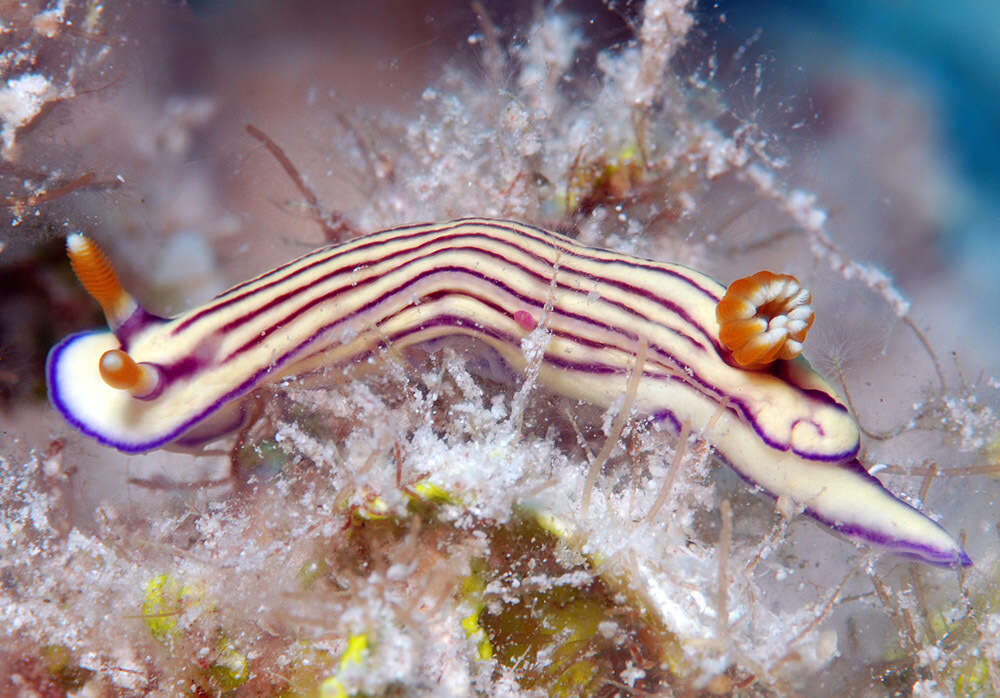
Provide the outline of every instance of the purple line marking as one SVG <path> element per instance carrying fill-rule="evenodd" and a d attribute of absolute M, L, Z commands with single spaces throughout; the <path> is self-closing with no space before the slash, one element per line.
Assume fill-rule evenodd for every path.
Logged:
<path fill-rule="evenodd" d="M 517 229 L 504 225 L 504 221 L 492 219 L 472 218 L 464 218 L 457 221 L 472 223 L 484 227 L 514 232 L 519 235 L 526 235 L 525 230 L 535 233 L 527 236 L 548 247 L 558 249 L 568 255 L 605 265 L 622 265 L 632 268 L 639 268 L 661 273 L 682 280 L 715 302 L 721 298 L 699 284 L 693 279 L 677 271 L 664 268 L 661 264 L 651 260 L 645 260 L 628 255 L 629 259 L 608 259 L 586 254 L 556 243 L 563 242 L 549 231 L 529 224 L 518 224 L 522 229 Z M 622 258 L 625 254 L 601 248 L 590 248 L 599 250 Z M 571 244 L 583 249 L 588 247 L 571 240 Z M 656 295 L 650 298 L 657 299 Z"/>
<path fill-rule="evenodd" d="M 323 247 L 318 248 L 245 281 L 239 283 L 216 295 L 213 300 L 220 300 L 252 284 L 267 278 L 313 256 L 317 256 L 333 250 L 337 247 L 333 245 L 328 245 Z"/>
<path fill-rule="evenodd" d="M 863 540 L 886 547 L 896 554 L 921 560 L 935 565 L 951 567 L 972 565 L 972 561 L 963 549 L 959 548 L 957 554 L 952 551 L 940 550 L 912 539 L 888 537 L 858 524 L 841 522 L 823 516 L 807 505 L 803 512 L 825 526 L 846 536 Z M 873 483 L 890 497 L 907 507 L 939 528 L 942 528 L 921 512 L 897 497 L 876 478 L 870 474 L 855 457 L 832 465 L 848 470 Z M 715 456 L 753 488 L 763 492 L 773 499 L 777 499 L 777 495 L 759 484 L 731 463 L 718 448 L 714 448 Z"/>
<path fill-rule="evenodd" d="M 352 251 L 365 249 L 385 242 L 380 240 L 372 240 L 396 231 L 417 226 L 403 226 L 401 227 L 378 232 L 336 245 L 328 246 L 315 250 L 254 278 L 237 285 L 217 296 L 222 302 L 203 308 L 185 319 L 171 331 L 177 335 L 198 320 L 208 316 L 234 303 L 251 297 L 257 294 L 330 262 L 337 257 Z M 265 284 L 259 288 L 233 297 L 227 297 L 235 292 L 247 286 L 272 276 L 276 273 L 312 257 L 331 252 L 329 257 L 315 261 L 297 270 Z M 319 280 L 325 280 L 343 272 L 368 265 L 353 264 L 340 266 Z M 431 235 L 454 228 L 453 224 L 401 238 L 406 239 Z M 407 253 L 410 250 L 403 250 L 387 258 Z M 429 242 L 411 249 L 418 249 L 434 242 Z"/>
<path fill-rule="evenodd" d="M 525 304 L 539 309 L 545 304 L 536 298 L 521 293 L 502 281 L 463 266 L 447 265 L 429 269 L 409 278 L 402 283 L 349 314 L 342 317 L 341 321 L 349 320 L 394 297 L 421 280 L 445 273 L 464 274 L 493 285 Z M 250 341 L 235 350 L 224 362 L 251 348 L 317 305 L 333 300 L 343 294 L 370 284 L 402 269 L 403 264 L 388 272 L 382 272 L 336 288 L 303 304 L 263 330 Z M 553 312 L 561 316 L 569 318 L 627 337 L 633 341 L 637 340 L 636 334 L 580 314 L 554 307 Z M 286 300 L 285 296 L 275 299 L 232 321 L 222 328 L 222 332 L 229 332 Z M 664 326 L 682 339 L 686 339 L 699 349 L 705 351 L 705 347 L 689 336 L 675 329 Z M 608 303 L 615 305 L 641 319 L 649 321 L 644 315 L 618 302 L 604 299 Z M 548 284 L 548 279 L 521 267 L 527 273 L 536 277 L 541 282 Z M 445 253 L 463 248 L 450 248 L 432 254 Z M 474 248 L 467 249 L 491 255 L 491 253 Z M 431 255 L 419 259 L 428 259 Z"/>
<path fill-rule="evenodd" d="M 119 341 L 123 351 L 128 352 L 131 341 L 135 336 L 153 325 L 169 322 L 169 320 L 150 313 L 139 305 L 133 312 L 113 333 Z"/>
<path fill-rule="evenodd" d="M 125 442 L 96 431 L 74 416 L 65 401 L 55 375 L 63 352 L 78 340 L 105 331 L 92 331 L 71 335 L 53 347 L 46 361 L 46 379 L 51 401 L 71 425 L 101 443 L 129 453 L 148 451 L 176 440 L 183 444 L 183 434 L 223 405 L 248 392 L 266 375 L 293 357 L 320 334 L 322 330 L 311 339 L 282 356 L 274 365 L 262 368 L 236 388 L 214 402 L 210 406 L 168 433 L 144 443 Z M 957 552 L 941 550 L 904 538 L 890 538 L 858 525 L 831 520 L 806 507 L 805 513 L 825 525 L 843 534 L 885 546 L 898 554 L 915 558 L 941 566 L 968 566 L 973 563 L 963 549 Z M 445 325 L 463 327 L 475 325 L 463 317 L 440 315 L 416 328 L 408 328 L 389 339 L 394 340 L 430 327 Z M 890 492 L 854 458 L 834 466 L 846 468 L 874 483 L 892 497 L 898 499 Z M 564 367 L 585 372 L 609 373 L 621 370 L 598 364 L 577 363 L 560 360 Z M 733 465 L 722 453 L 715 449 L 716 456 L 753 487 L 764 491 L 774 499 L 775 495 L 759 485 Z M 682 425 L 670 410 L 660 410 L 651 415 L 651 421 L 668 421 L 677 433 Z M 477 331 L 505 342 L 510 342 L 515 338 L 494 328 L 475 326 Z M 237 423 L 242 423 L 243 413 L 241 409 Z M 924 515 L 906 503 L 901 502 L 923 516 Z M 219 432 L 217 436 L 228 433 L 228 429 Z"/>
<path fill-rule="evenodd" d="M 676 435 L 679 435 L 682 428 L 682 425 L 673 412 L 669 410 L 664 409 L 656 412 L 651 415 L 651 422 L 655 423 L 663 421 L 668 421 L 671 425 Z"/>
<path fill-rule="evenodd" d="M 318 329 L 312 336 L 277 359 L 272 363 L 258 370 L 237 387 L 219 398 L 161 438 L 143 444 L 127 444 L 94 432 L 72 416 L 62 398 L 51 370 L 57 364 L 62 351 L 78 338 L 92 333 L 72 336 L 54 347 L 50 354 L 47 372 L 53 402 L 73 425 L 102 442 L 128 452 L 138 452 L 148 450 L 172 441 L 188 429 L 228 402 L 248 392 L 269 374 L 282 367 L 295 357 L 302 354 L 325 333 L 346 319 L 340 318 Z M 479 333 L 516 346 L 519 340 L 509 334 L 466 318 L 448 315 L 438 315 L 417 327 L 400 332 L 390 339 L 397 339 L 431 326 L 446 325 L 472 328 Z M 187 357 L 172 365 L 158 367 L 163 372 L 165 385 L 194 376 L 206 364 L 193 357 Z M 576 362 L 546 355 L 545 362 L 567 369 L 600 374 L 622 373 L 623 369 L 616 369 L 605 364 Z M 657 375 L 643 371 L 652 378 L 672 380 L 704 394 L 697 385 L 689 380 L 690 376 L 683 378 L 677 375 Z M 678 364 L 677 359 L 667 352 L 662 352 L 667 359 Z M 733 412 L 739 401 L 730 401 L 729 411 Z M 834 460 L 832 456 L 822 456 L 811 460 Z M 408 305 L 396 312 L 402 312 L 413 306 Z M 706 382 L 699 380 L 708 389 L 712 389 Z M 787 446 L 776 450 L 789 450 Z M 754 429 L 760 434 L 759 427 Z"/>
<path fill-rule="evenodd" d="M 463 267 L 445 266 L 423 272 L 373 300 L 351 313 L 323 326 L 317 333 L 328 331 L 340 324 L 369 311 L 423 278 L 440 273 L 463 273 L 495 285 L 537 307 L 542 304 L 536 299 L 518 294 L 500 281 Z M 833 462 L 840 461 L 855 455 L 859 447 L 859 442 L 845 451 L 828 454 L 800 450 L 767 434 L 752 414 L 745 400 L 729 395 L 729 411 L 746 422 L 765 443 L 779 451 L 790 451 L 810 460 Z M 224 359 L 224 363 L 255 347 L 268 336 L 317 304 L 330 300 L 347 291 L 382 277 L 381 275 L 360 281 L 356 284 L 343 286 L 315 299 L 286 316 L 234 351 Z M 683 382 L 696 384 L 707 397 L 721 403 L 726 397 L 718 388 L 698 375 L 694 369 L 680 361 L 672 354 L 657 345 L 654 350 L 674 364 L 679 372 L 687 377 Z M 637 336 L 595 321 L 590 322 L 634 340 Z M 393 313 L 374 322 L 377 326 L 395 315 Z M 396 312 L 401 312 L 410 306 L 409 304 Z M 316 334 L 305 342 L 313 342 Z M 846 408 L 837 403 L 838 407 L 846 412 Z M 475 322 L 470 320 L 470 326 L 475 326 Z M 504 339 L 510 343 L 516 343 L 509 339 Z M 580 317 L 585 322 L 589 319 Z"/>
<path fill-rule="evenodd" d="M 454 266 L 439 266 L 416 275 L 352 312 L 323 327 L 327 330 L 367 312 L 421 280 L 436 274 L 451 273 L 462 273 L 497 286 L 524 303 L 540 308 L 543 304 L 535 298 L 521 294 L 497 279 L 464 267 Z M 735 408 L 733 412 L 751 426 L 761 439 L 771 447 L 781 451 L 790 451 L 810 460 L 834 462 L 853 456 L 859 448 L 859 442 L 846 451 L 829 454 L 805 451 L 792 448 L 791 444 L 779 440 L 770 436 L 753 416 L 746 400 L 729 395 L 729 404 Z M 223 359 L 224 363 L 257 346 L 269 336 L 284 327 L 309 310 L 342 294 L 385 277 L 381 273 L 337 288 L 304 304 L 258 334 Z M 657 345 L 654 350 L 674 363 L 678 370 L 684 372 L 692 382 L 698 384 L 704 392 L 720 403 L 726 397 L 717 387 L 701 377 L 697 372 Z M 635 334 L 577 314 L 559 310 L 559 314 L 576 319 L 627 337 L 633 341 L 637 338 Z M 817 391 L 804 391 L 786 379 L 785 382 L 808 398 Z M 242 324 L 247 316 L 243 316 L 223 328 L 228 331 L 231 325 Z M 271 307 L 270 302 L 249 315 L 255 315 Z M 846 408 L 835 401 L 834 406 L 846 413 Z M 546 279 L 528 270 L 524 270 L 542 280 Z M 825 395 L 824 405 L 830 403 L 829 397 Z M 385 317 L 374 323 L 384 322 Z M 636 312 L 637 317 L 645 317 Z"/>
<path fill-rule="evenodd" d="M 206 432 L 200 433 L 193 437 L 182 434 L 171 443 L 185 447 L 192 447 L 208 443 L 235 431 L 244 425 L 247 415 L 246 410 L 242 405 L 229 421 L 218 425 Z"/>
<path fill-rule="evenodd" d="M 91 429 L 77 418 L 66 403 L 56 375 L 62 355 L 71 345 L 82 339 L 93 335 L 111 333 L 106 330 L 94 330 L 73 334 L 63 339 L 50 350 L 46 360 L 45 372 L 47 389 L 50 401 L 62 414 L 69 423 L 84 433 L 107 445 L 116 446 L 115 442 L 108 439 Z"/>
<path fill-rule="evenodd" d="M 429 229 L 418 226 L 406 226 L 378 233 L 341 245 L 314 251 L 242 285 L 271 276 L 276 272 L 310 257 L 346 249 L 355 250 L 385 244 L 384 238 L 391 236 L 392 240 L 432 237 L 417 246 L 398 251 L 376 261 L 385 260 L 449 240 L 464 238 L 484 238 L 515 249 L 531 258 L 549 264 L 548 260 L 506 239 L 489 236 L 479 232 L 462 232 L 449 236 L 439 235 L 469 223 L 528 237 L 537 243 L 571 256 L 602 264 L 617 264 L 660 272 L 682 280 L 717 301 L 715 296 L 684 275 L 655 265 L 616 259 L 603 259 L 577 252 L 555 243 L 559 240 L 546 231 L 529 227 L 522 231 L 490 220 L 465 219 Z M 461 267 L 443 267 L 425 272 L 347 316 L 324 327 L 326 331 L 339 323 L 363 313 L 421 279 L 435 273 L 466 273 L 499 287 L 522 302 L 535 307 L 543 305 L 539 300 L 520 293 L 498 280 Z M 708 338 L 716 349 L 721 349 L 702 327 L 691 319 L 681 307 L 644 289 L 560 265 L 562 269 L 639 295 L 670 309 Z M 256 290 L 229 298 L 214 306 L 204 309 L 181 321 L 171 332 L 176 334 L 197 320 L 315 267 L 330 262 L 334 254 L 284 276 Z M 652 349 L 689 376 L 682 382 L 701 387 L 699 392 L 720 402 L 723 393 L 661 347 L 652 344 Z M 264 331 L 265 337 L 281 328 L 310 308 L 384 275 L 360 280 L 356 285 L 341 287 L 307 303 Z M 770 438 L 752 417 L 745 401 L 730 397 L 730 411 L 744 419 L 765 443 L 778 450 L 788 450 L 790 446 Z M 513 265 L 547 285 L 551 280 L 524 266 L 510 261 L 494 252 L 474 247 L 454 246 L 435 251 L 418 259 L 424 259 L 458 249 L 488 255 Z M 161 367 L 169 383 L 192 375 L 205 364 L 183 360 L 174 365 Z M 228 323 L 222 330 L 228 331 L 302 291 L 295 289 Z M 636 340 L 635 334 L 569 311 L 553 309 L 559 314 Z M 790 382 L 786 376 L 779 376 L 777 367 L 773 373 L 808 398 L 835 405 L 846 412 L 846 408 L 821 391 L 802 389 Z M 838 461 L 857 451 L 857 447 L 847 454 L 822 454 L 795 452 L 812 460 Z M 620 302 L 604 298 L 603 301 L 648 321 L 646 316 Z M 260 336 L 233 352 L 224 362 L 261 342 Z M 674 328 L 668 328 L 701 350 L 706 350 L 700 342 Z M 347 270 L 346 264 L 321 277 L 321 282 Z M 592 342 L 565 332 L 564 337 L 592 347 Z M 582 291 L 558 282 L 559 287 L 578 293 Z M 417 230 L 412 235 L 400 236 L 398 230 Z M 299 346 L 303 347 L 314 341 L 314 336 Z M 535 231 L 537 235 L 528 234 L 524 230 Z M 239 286 L 221 295 L 229 295 Z"/>
<path fill-rule="evenodd" d="M 453 224 L 404 236 L 394 235 L 390 241 L 431 238 L 417 245 L 368 261 L 364 265 L 345 264 L 322 276 L 311 284 L 323 283 L 342 273 L 410 254 L 442 242 L 464 239 L 484 239 L 510 247 L 539 262 L 551 264 L 547 259 L 507 239 L 494 237 L 480 232 L 459 232 L 449 236 L 439 234 L 461 227 L 464 221 L 458 221 Z M 320 259 L 251 291 L 228 298 L 221 302 L 196 312 L 179 323 L 171 332 L 176 335 L 195 322 L 237 302 L 250 298 L 257 294 L 330 262 L 342 254 L 387 244 L 382 238 L 392 231 L 383 231 L 333 248 L 322 249 L 336 253 L 327 258 Z M 648 299 L 669 310 L 694 327 L 720 352 L 721 348 L 710 335 L 677 304 L 642 288 L 627 283 L 590 274 L 561 263 L 559 268 L 587 279 L 606 284 Z M 526 236 L 538 243 L 571 256 L 602 264 L 618 263 L 631 267 L 657 271 L 684 281 L 716 302 L 718 298 L 682 274 L 653 265 L 603 259 L 574 252 L 553 242 L 554 238 L 544 239 L 492 223 L 481 226 Z M 550 279 L 495 253 L 477 247 L 454 245 L 406 262 L 429 259 L 437 254 L 458 250 L 486 254 L 507 264 L 513 265 L 530 275 L 549 284 Z M 280 297 L 283 302 L 302 292 L 302 288 L 295 288 Z M 647 318 L 633 309 L 620 303 L 603 299 L 640 317 Z M 311 256 L 307 255 L 280 267 L 285 268 Z M 559 287 L 576 292 L 580 292 L 569 285 L 557 283 Z M 272 271 L 247 283 L 271 276 Z M 273 299 L 263 309 L 273 306 L 278 299 Z M 699 344 L 693 337 L 686 337 L 694 343 Z M 254 315 L 243 315 L 245 321 Z M 533 229 L 548 235 L 545 231 Z"/>

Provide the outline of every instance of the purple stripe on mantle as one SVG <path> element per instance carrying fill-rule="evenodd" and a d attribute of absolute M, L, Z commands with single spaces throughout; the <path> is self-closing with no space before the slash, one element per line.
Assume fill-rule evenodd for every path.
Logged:
<path fill-rule="evenodd" d="M 764 431 L 753 415 L 746 401 L 736 396 L 727 396 L 716 386 L 703 378 L 693 369 L 660 347 L 654 347 L 661 355 L 668 358 L 707 394 L 719 402 L 728 397 L 730 405 L 736 408 L 738 415 L 753 428 L 760 438 L 771 447 L 783 451 L 789 450 L 807 459 L 834 462 L 853 456 L 857 451 L 857 444 L 847 451 L 831 454 L 810 452 L 792 448 L 791 444 L 777 440 Z M 499 280 L 468 268 L 456 266 L 440 266 L 410 277 L 406 281 L 367 303 L 362 307 L 323 326 L 324 331 L 367 312 L 421 280 L 430 276 L 443 273 L 466 274 L 474 278 L 494 285 L 526 303 L 539 307 L 542 303 L 534 298 L 519 293 Z M 317 305 L 384 277 L 384 273 L 342 286 L 314 299 L 286 315 L 280 320 L 262 331 L 223 359 L 224 363 L 257 346 L 265 339 Z M 635 334 L 580 315 L 554 309 L 558 313 L 636 340 Z M 802 389 L 786 380 L 786 384 L 803 394 L 806 399 L 817 399 L 816 391 Z M 832 405 L 829 396 L 822 394 L 822 403 L 847 412 L 844 406 L 834 401 Z M 229 324 L 243 323 L 242 318 Z M 639 312 L 631 311 L 636 315 L 645 319 Z M 816 424 L 816 429 L 822 433 L 822 429 Z M 264 310 L 256 309 L 255 314 Z"/>
<path fill-rule="evenodd" d="M 706 397 L 720 403 L 728 397 L 728 410 L 749 425 L 766 444 L 779 451 L 791 451 L 804 458 L 815 461 L 836 462 L 854 456 L 859 448 L 857 444 L 845 451 L 831 454 L 810 452 L 792 448 L 791 444 L 777 440 L 766 433 L 754 417 L 746 401 L 738 397 L 725 395 L 720 389 L 703 378 L 692 368 L 661 347 L 652 344 L 651 348 L 675 366 L 684 378 L 681 382 L 690 384 Z M 440 267 L 410 278 L 403 284 L 370 301 L 364 306 L 321 327 L 300 346 L 305 347 L 336 326 L 370 310 L 424 277 L 433 274 L 446 272 L 467 274 L 509 290 L 502 282 L 474 271 L 459 267 Z M 317 299 L 286 317 L 232 352 L 223 362 L 229 361 L 258 345 L 266 336 L 279 329 L 296 316 L 314 305 L 356 287 L 346 286 Z M 635 336 L 615 328 L 608 328 L 635 341 Z M 515 344 L 519 341 L 505 335 L 503 341 Z M 525 301 L 539 306 L 538 301 L 525 296 Z M 480 325 L 470 319 L 466 326 L 473 327 Z M 379 325 L 392 315 L 377 320 Z M 846 411 L 843 406 L 836 403 L 837 408 Z M 409 304 L 396 312 L 401 312 L 410 306 Z M 471 295 L 464 292 L 453 291 L 465 295 Z M 596 325 L 608 327 L 595 321 Z"/>
<path fill-rule="evenodd" d="M 466 267 L 454 265 L 441 265 L 409 277 L 402 283 L 349 314 L 342 316 L 329 327 L 363 314 L 422 280 L 440 274 L 464 274 L 491 284 L 524 303 L 537 308 L 543 307 L 543 302 L 533 297 L 521 293 L 500 280 Z M 222 361 L 225 362 L 254 347 L 269 336 L 316 306 L 384 278 L 389 272 L 380 273 L 336 288 L 311 300 L 286 314 L 278 321 L 264 329 L 251 340 L 237 348 Z M 633 341 L 637 339 L 636 334 L 583 315 L 564 310 L 556 306 L 552 308 L 554 313 L 627 337 Z M 222 328 L 221 332 L 229 332 L 283 302 L 285 298 L 279 297 L 230 322 Z M 705 347 L 696 340 L 674 328 L 662 326 L 690 342 L 695 348 L 705 351 Z M 616 301 L 603 300 L 637 317 L 649 321 L 646 316 Z M 536 275 L 540 281 L 547 282 L 543 277 Z M 692 322 L 704 334 L 704 329 Z M 572 291 L 576 290 L 560 284 L 559 285 Z"/>
<path fill-rule="evenodd" d="M 456 227 L 451 226 L 404 236 L 392 237 L 391 241 L 438 235 L 419 244 L 375 259 L 371 259 L 360 265 L 356 263 L 341 265 L 312 282 L 310 286 L 327 281 L 340 274 L 406 255 L 448 241 L 467 239 L 483 239 L 519 250 L 522 254 L 545 264 L 551 264 L 548 260 L 507 239 L 490 236 L 480 232 L 459 232 L 449 235 L 437 234 Z M 245 300 L 314 269 L 332 262 L 337 255 L 313 262 L 251 291 L 227 298 L 186 318 L 171 331 L 178 335 L 197 321 L 240 301 Z M 714 339 L 677 304 L 644 288 L 616 280 L 594 275 L 561 263 L 559 267 L 587 279 L 607 284 L 651 301 L 669 310 L 700 330 L 703 335 L 720 350 Z M 528 236 L 539 243 L 571 256 L 602 264 L 617 264 L 659 272 L 683 281 L 705 294 L 715 303 L 718 298 L 682 274 L 650 264 L 643 264 L 626 260 L 606 260 L 573 252 L 548 240 Z M 403 263 L 426 259 L 436 254 L 459 250 L 489 255 L 505 264 L 515 266 L 524 272 L 548 283 L 550 279 L 491 251 L 468 245 L 455 245 Z M 386 244 L 386 240 L 376 239 L 367 243 L 350 246 L 350 252 Z M 301 287 L 291 290 L 280 297 L 283 303 L 305 290 Z M 524 235 L 522 232 L 496 225 L 485 226 Z M 559 287 L 577 291 L 572 287 L 558 282 Z M 384 233 L 377 233 L 372 237 L 381 237 Z M 306 258 L 301 258 L 288 264 L 293 264 Z M 270 273 L 257 278 L 266 278 Z"/>

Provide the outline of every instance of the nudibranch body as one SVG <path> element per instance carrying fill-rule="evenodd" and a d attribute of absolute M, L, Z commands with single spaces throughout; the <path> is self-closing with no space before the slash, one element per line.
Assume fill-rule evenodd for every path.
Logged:
<path fill-rule="evenodd" d="M 216 438 L 242 422 L 241 398 L 262 384 L 328 364 L 343 365 L 365 359 L 389 344 L 399 350 L 427 348 L 450 337 L 468 336 L 493 349 L 515 373 L 527 366 L 520 341 L 538 322 L 551 332 L 537 379 L 552 391 L 606 408 L 620 398 L 633 371 L 641 371 L 633 408 L 653 419 L 702 430 L 721 456 L 746 479 L 775 496 L 786 496 L 835 530 L 939 565 L 969 564 L 969 558 L 941 527 L 890 493 L 857 460 L 860 430 L 832 388 L 804 359 L 778 360 L 760 371 L 743 368 L 721 341 L 717 308 L 727 289 L 705 275 L 680 265 L 654 262 L 579 244 L 567 237 L 515 222 L 465 218 L 447 223 L 395 228 L 316 250 L 225 292 L 205 305 L 168 320 L 148 314 L 115 283 L 93 283 L 113 330 L 74 334 L 50 352 L 46 375 L 52 401 L 73 425 L 101 442 L 127 452 L 142 452 L 169 444 L 192 444 Z M 83 237 L 70 236 L 70 252 L 91 244 Z M 642 365 L 634 365 L 642 344 Z"/>

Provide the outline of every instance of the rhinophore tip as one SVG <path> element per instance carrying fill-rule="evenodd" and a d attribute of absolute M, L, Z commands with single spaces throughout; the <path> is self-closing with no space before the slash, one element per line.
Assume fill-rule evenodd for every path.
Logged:
<path fill-rule="evenodd" d="M 66 239 L 67 251 L 74 272 L 83 287 L 100 305 L 112 330 L 118 329 L 138 307 L 136 301 L 123 288 L 111 264 L 99 246 L 83 233 L 71 233 Z"/>

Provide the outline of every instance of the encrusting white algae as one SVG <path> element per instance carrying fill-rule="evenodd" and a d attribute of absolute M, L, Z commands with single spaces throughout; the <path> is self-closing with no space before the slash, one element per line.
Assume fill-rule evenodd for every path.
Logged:
<path fill-rule="evenodd" d="M 237 20 L 232 11 L 183 19 L 207 27 L 220 84 L 200 95 L 164 81 L 135 91 L 129 75 L 102 72 L 143 47 L 142 20 L 156 10 L 66 0 L 27 8 L 6 22 L 0 112 L 12 227 L 0 264 L 44 291 L 44 303 L 24 302 L 21 313 L 52 314 L 44 342 L 97 323 L 60 317 L 91 312 L 60 254 L 30 256 L 43 242 L 82 228 L 111 252 L 122 275 L 166 315 L 321 244 L 417 221 L 479 216 L 526 221 L 620 253 L 683 264 L 727 281 L 763 268 L 793 273 L 811 289 L 816 319 L 804 351 L 857 418 L 862 432 L 860 461 L 909 505 L 945 524 L 975 561 L 968 569 L 935 568 L 838 537 L 803 514 L 811 504 L 753 490 L 721 461 L 707 425 L 650 420 L 637 406 L 635 381 L 605 409 L 553 390 L 543 371 L 557 298 L 518 316 L 523 372 L 468 340 L 450 340 L 416 356 L 384 342 L 362 359 L 259 386 L 247 399 L 242 427 L 194 456 L 165 450 L 128 457 L 76 433 L 27 390 L 0 392 L 8 443 L 0 448 L 0 695 L 791 695 L 999 695 L 996 522 L 990 510 L 1000 449 L 995 359 L 945 331 L 975 321 L 976 309 L 908 287 L 852 252 L 880 221 L 843 225 L 822 207 L 862 206 L 848 172 L 808 178 L 780 123 L 770 133 L 736 107 L 747 89 L 759 97 L 767 81 L 742 55 L 711 44 L 687 2 L 653 0 L 629 11 L 620 42 L 602 48 L 600 30 L 567 8 L 541 8 L 522 26 L 509 26 L 489 4 L 472 4 L 464 47 L 428 83 L 407 84 L 407 105 L 346 105 L 335 74 L 308 70 L 310 53 L 339 49 L 305 39 L 292 55 L 237 48 L 263 26 L 294 27 L 294 13 L 275 4 Z M 271 97 L 223 88 L 226 65 L 236 66 Z M 636 363 L 652 362 L 657 348 L 638 342 Z M 912 240 L 887 242 L 896 255 L 916 254 Z M 816 131 L 817 160 L 834 147 Z M 596 306 L 614 299 L 594 289 L 586 300 Z M 920 175 L 900 167 L 895 187 Z M 30 260 L 24 273 L 3 255 Z"/>

